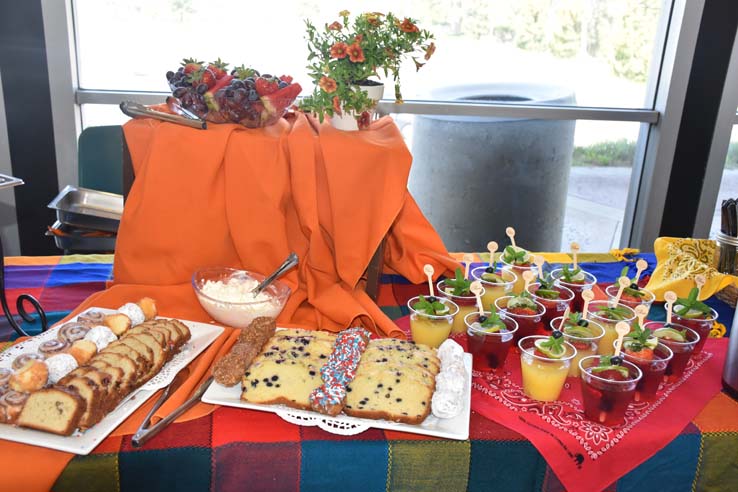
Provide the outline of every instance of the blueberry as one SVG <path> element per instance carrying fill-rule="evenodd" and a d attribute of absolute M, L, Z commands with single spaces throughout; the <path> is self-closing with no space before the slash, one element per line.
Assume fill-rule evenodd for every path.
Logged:
<path fill-rule="evenodd" d="M 241 89 L 245 88 L 245 84 L 241 80 L 235 79 L 235 80 L 231 82 L 231 87 L 234 89 Z"/>
<path fill-rule="evenodd" d="M 172 71 L 167 71 L 166 73 L 166 77 L 168 81 L 171 80 L 174 76 L 174 72 Z"/>
<path fill-rule="evenodd" d="M 639 286 L 635 283 L 633 283 L 630 285 L 630 289 L 637 290 L 635 291 L 639 290 Z"/>
<path fill-rule="evenodd" d="M 665 323 L 663 326 L 663 328 L 671 328 L 673 325 L 670 323 Z"/>
<path fill-rule="evenodd" d="M 485 269 L 485 273 L 495 274 L 495 268 L 491 266 L 489 266 Z"/>
<path fill-rule="evenodd" d="M 261 76 L 261 77 L 267 79 L 271 79 L 273 76 L 270 74 L 264 74 L 262 75 Z"/>
<path fill-rule="evenodd" d="M 199 84 L 197 87 L 197 92 L 202 95 L 203 94 L 206 92 L 207 92 L 208 88 L 207 84 Z"/>
<path fill-rule="evenodd" d="M 279 83 L 279 89 L 282 89 L 288 86 L 287 82 L 281 81 Z"/>
<path fill-rule="evenodd" d="M 481 315 L 483 316 L 479 316 L 478 321 L 478 322 L 483 323 L 488 319 L 487 316 Z"/>
<path fill-rule="evenodd" d="M 588 321 L 584 319 L 580 319 L 577 323 L 578 326 L 584 327 L 588 327 L 589 323 Z"/>
<path fill-rule="evenodd" d="M 248 100 L 251 101 L 255 101 L 259 99 L 258 93 L 254 90 L 252 88 L 249 92 L 248 96 Z"/>
<path fill-rule="evenodd" d="M 622 357 L 618 356 L 615 356 L 611 358 L 611 364 L 616 365 L 621 365 L 623 361 Z"/>
<path fill-rule="evenodd" d="M 425 299 L 430 303 L 433 303 L 438 302 L 438 298 L 434 297 L 435 296 L 430 296 Z"/>
<path fill-rule="evenodd" d="M 553 338 L 556 339 L 561 338 L 563 335 L 561 331 L 555 330 L 554 330 L 552 334 Z"/>

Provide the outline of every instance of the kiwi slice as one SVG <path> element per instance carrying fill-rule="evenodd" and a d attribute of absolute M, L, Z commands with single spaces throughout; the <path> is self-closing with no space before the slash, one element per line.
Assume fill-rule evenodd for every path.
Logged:
<path fill-rule="evenodd" d="M 570 325 L 564 327 L 564 333 L 569 336 L 573 337 L 582 338 L 593 338 L 594 334 L 591 330 L 585 327 L 577 325 Z"/>
<path fill-rule="evenodd" d="M 566 352 L 566 347 L 562 344 L 548 344 L 548 339 L 540 339 L 535 341 L 535 348 L 548 357 L 552 359 L 559 359 L 563 357 Z"/>
<path fill-rule="evenodd" d="M 598 366 L 590 369 L 591 372 L 595 374 L 603 372 L 610 370 L 614 370 L 620 372 L 624 378 L 629 378 L 629 372 L 627 368 L 622 366 L 613 364 L 613 365 Z"/>
<path fill-rule="evenodd" d="M 493 273 L 488 273 L 486 272 L 481 275 L 481 279 L 488 282 L 493 283 L 504 283 L 504 281 L 500 275 Z"/>
<path fill-rule="evenodd" d="M 673 328 L 660 328 L 654 331 L 654 335 L 658 338 L 662 338 L 675 341 L 682 342 L 686 342 L 687 340 L 684 332 L 677 330 Z"/>

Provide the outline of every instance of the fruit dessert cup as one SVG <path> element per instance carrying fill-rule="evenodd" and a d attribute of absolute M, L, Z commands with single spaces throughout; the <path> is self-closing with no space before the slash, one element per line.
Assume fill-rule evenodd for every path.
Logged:
<path fill-rule="evenodd" d="M 615 330 L 615 326 L 619 321 L 624 321 L 631 325 L 636 316 L 635 312 L 630 307 L 620 304 L 612 306 L 610 301 L 596 300 L 590 302 L 588 319 L 592 320 L 600 324 L 605 329 L 605 334 L 598 347 L 598 353 L 601 355 L 611 355 L 614 353 L 613 342 L 618 336 Z"/>
<path fill-rule="evenodd" d="M 581 318 L 581 313 L 576 312 L 570 314 L 563 326 L 563 332 L 565 340 L 573 346 L 577 352 L 570 366 L 568 376 L 573 377 L 579 377 L 579 361 L 583 358 L 597 354 L 599 344 L 605 333 L 604 328 L 597 322 L 590 320 L 585 320 Z M 553 319 L 550 324 L 551 329 L 555 330 L 559 329 L 563 317 L 560 316 Z"/>
<path fill-rule="evenodd" d="M 524 393 L 531 398 L 541 401 L 553 401 L 558 399 L 566 380 L 571 362 L 576 354 L 576 349 L 564 340 L 563 334 L 555 330 L 551 336 L 533 336 L 522 338 L 518 343 L 521 356 L 521 370 Z"/>
<path fill-rule="evenodd" d="M 479 280 L 485 290 L 482 296 L 482 301 L 484 306 L 491 306 L 499 298 L 508 295 L 512 292 L 513 287 L 518 280 L 518 276 L 513 271 L 502 269 L 496 269 L 493 267 L 478 267 L 471 270 L 471 275 L 475 280 Z"/>
<path fill-rule="evenodd" d="M 699 335 L 700 339 L 694 349 L 693 355 L 700 354 L 706 342 L 714 323 L 718 317 L 718 313 L 707 305 L 697 300 L 699 289 L 693 288 L 687 298 L 678 298 L 673 307 L 673 322 L 691 329 L 695 331 Z"/>
<path fill-rule="evenodd" d="M 546 309 L 543 305 L 524 294 L 517 296 L 507 296 L 497 299 L 494 304 L 497 311 L 505 313 L 505 315 L 513 318 L 517 323 L 519 328 L 516 336 L 516 340 L 529 336 L 536 335 L 542 335 L 546 333 L 543 324 L 543 317 L 546 313 Z"/>
<path fill-rule="evenodd" d="M 580 312 L 583 306 L 583 300 L 580 294 L 585 290 L 592 289 L 597 282 L 597 278 L 593 275 L 579 268 L 573 269 L 569 269 L 568 265 L 564 265 L 562 268 L 554 269 L 551 273 L 552 278 L 556 280 L 558 285 L 564 286 L 574 293 L 574 297 L 570 305 L 570 310 Z"/>
<path fill-rule="evenodd" d="M 500 257 L 500 261 L 504 264 L 503 269 L 511 271 L 515 274 L 517 278 L 512 289 L 512 294 L 519 294 L 524 291 L 525 283 L 523 277 L 523 273 L 528 270 L 535 271 L 537 267 L 533 264 L 533 256 L 526 250 L 516 246 L 507 246 L 503 251 Z"/>
<path fill-rule="evenodd" d="M 622 356 L 625 360 L 638 366 L 642 373 L 642 377 L 635 388 L 634 401 L 639 402 L 650 401 L 654 399 L 661 383 L 664 379 L 664 375 L 673 355 L 669 347 L 662 343 L 658 343 L 657 337 L 650 337 L 647 346 L 639 340 L 626 337 L 623 342 Z M 646 329 L 642 332 L 650 334 L 650 330 Z"/>
<path fill-rule="evenodd" d="M 533 299 L 543 305 L 546 309 L 543 319 L 543 325 L 544 329 L 548 328 L 552 319 L 563 314 L 570 305 L 574 297 L 574 293 L 569 289 L 560 285 L 556 285 L 550 276 L 528 286 L 527 291 Z"/>
<path fill-rule="evenodd" d="M 647 306 L 649 310 L 656 296 L 651 292 L 645 289 L 639 288 L 636 284 L 632 284 L 623 290 L 619 303 L 627 306 L 633 309 L 642 304 Z M 619 289 L 619 285 L 613 284 L 606 287 L 605 292 L 610 300 L 614 300 L 616 297 Z"/>
<path fill-rule="evenodd" d="M 655 337 L 657 337 L 661 343 L 667 346 L 671 349 L 673 356 L 664 373 L 664 380 L 668 383 L 673 383 L 681 378 L 685 370 L 691 356 L 700 339 L 699 333 L 685 326 L 673 323 L 668 325 L 663 322 L 649 322 L 643 326 L 653 331 Z"/>
<path fill-rule="evenodd" d="M 465 316 L 464 321 L 467 328 L 468 344 L 468 349 L 473 358 L 473 369 L 485 372 L 502 371 L 510 349 L 514 342 L 515 334 L 518 329 L 517 321 L 508 316 L 501 316 L 495 312 L 485 311 L 483 317 L 477 312 L 472 312 Z"/>
<path fill-rule="evenodd" d="M 452 328 L 453 320 L 459 309 L 457 305 L 449 299 L 433 297 L 426 297 L 421 295 L 410 299 L 407 304 L 410 311 L 410 327 L 413 341 L 435 348 L 448 338 Z"/>
<path fill-rule="evenodd" d="M 608 426 L 618 426 L 623 424 L 626 410 L 633 400 L 638 382 L 642 376 L 641 370 L 635 365 L 618 357 L 604 356 L 592 356 L 581 359 L 579 363 L 583 405 L 586 418 L 595 422 Z"/>
<path fill-rule="evenodd" d="M 466 332 L 466 327 L 464 319 L 468 314 L 476 310 L 476 298 L 469 289 L 472 282 L 464 278 L 461 269 L 456 269 L 455 276 L 456 277 L 442 280 L 437 283 L 437 290 L 440 296 L 449 299 L 455 303 L 459 308 L 458 312 L 454 317 L 452 328 L 452 333 L 455 334 Z M 481 296 L 484 297 L 484 289 Z"/>

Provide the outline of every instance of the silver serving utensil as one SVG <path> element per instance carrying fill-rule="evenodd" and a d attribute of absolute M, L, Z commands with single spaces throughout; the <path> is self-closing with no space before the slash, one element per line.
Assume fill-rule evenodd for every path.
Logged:
<path fill-rule="evenodd" d="M 287 258 L 272 274 L 267 277 L 258 285 L 250 292 L 255 296 L 257 295 L 275 280 L 280 277 L 288 270 L 298 264 L 298 257 L 296 253 L 291 252 Z"/>
<path fill-rule="evenodd" d="M 155 413 L 163 404 L 181 385 L 187 378 L 189 374 L 189 368 L 185 367 L 178 372 L 170 384 L 166 387 L 137 430 L 132 439 L 132 444 L 137 447 L 143 444 L 139 443 L 139 439 L 149 430 L 149 426 L 151 419 Z"/>
<path fill-rule="evenodd" d="M 166 100 L 167 106 L 174 112 L 190 119 L 197 120 L 201 120 L 201 118 L 187 109 L 183 107 L 180 103 L 178 99 L 172 96 L 168 96 Z"/>
<path fill-rule="evenodd" d="M 198 388 L 192 396 L 160 421 L 151 427 L 141 430 L 135 434 L 132 440 L 132 445 L 135 447 L 143 446 L 146 442 L 160 432 L 177 418 L 197 403 L 213 381 L 213 376 L 211 375 Z M 154 410 L 149 414 L 152 415 Z"/>
<path fill-rule="evenodd" d="M 120 108 L 123 113 L 132 118 L 137 118 L 141 117 L 157 119 L 163 121 L 182 125 L 198 129 L 207 129 L 207 121 L 200 119 L 192 119 L 184 116 L 174 115 L 154 110 L 143 105 L 132 101 L 124 101 L 120 103 Z"/>

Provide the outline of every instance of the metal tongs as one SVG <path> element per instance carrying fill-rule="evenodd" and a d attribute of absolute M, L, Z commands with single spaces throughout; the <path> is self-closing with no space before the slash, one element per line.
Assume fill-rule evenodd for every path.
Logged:
<path fill-rule="evenodd" d="M 132 438 L 132 445 L 135 447 L 143 446 L 146 442 L 157 434 L 177 418 L 199 401 L 214 379 L 212 375 L 202 383 L 191 397 L 175 409 L 168 415 L 152 426 L 150 426 L 151 419 L 155 413 L 163 404 L 181 385 L 186 380 L 189 375 L 189 369 L 185 367 L 177 374 L 172 382 L 168 385 L 147 415 L 135 434 Z"/>
<path fill-rule="evenodd" d="M 187 110 L 186 114 L 184 108 L 180 107 L 178 111 L 185 116 L 157 111 L 139 103 L 132 101 L 124 101 L 120 103 L 120 108 L 123 113 L 132 118 L 139 118 L 143 117 L 156 119 L 168 122 L 199 129 L 207 129 L 207 122 L 199 118 Z"/>

